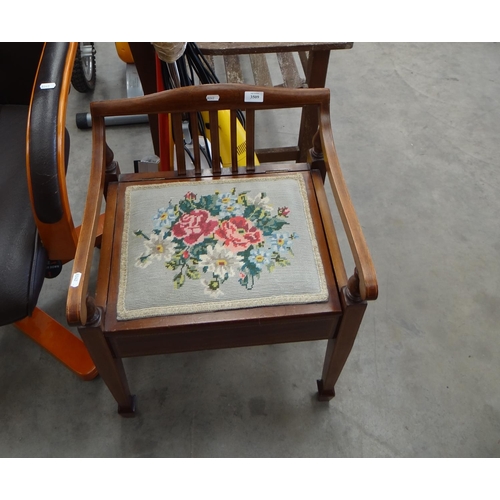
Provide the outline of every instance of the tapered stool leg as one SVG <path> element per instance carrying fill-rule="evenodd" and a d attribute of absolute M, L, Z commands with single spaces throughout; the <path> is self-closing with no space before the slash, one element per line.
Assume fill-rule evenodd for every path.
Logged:
<path fill-rule="evenodd" d="M 321 401 L 327 401 L 331 399 L 335 396 L 334 388 L 350 353 L 357 335 L 367 304 L 365 301 L 360 301 L 358 296 L 353 296 L 349 291 L 347 287 L 345 287 L 341 296 L 344 312 L 337 331 L 336 336 L 328 341 L 327 347 L 321 380 L 317 380 L 318 390 L 318 399 Z"/>
<path fill-rule="evenodd" d="M 99 328 L 93 327 L 84 327 L 79 329 L 80 334 L 101 376 L 118 404 L 118 413 L 122 416 L 127 417 L 131 417 L 135 416 L 135 396 L 131 395 L 122 360 L 114 356 L 103 334 Z"/>

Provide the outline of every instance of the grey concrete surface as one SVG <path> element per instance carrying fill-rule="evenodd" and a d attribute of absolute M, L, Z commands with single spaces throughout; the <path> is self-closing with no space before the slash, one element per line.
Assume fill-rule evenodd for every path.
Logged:
<path fill-rule="evenodd" d="M 370 303 L 355 346 L 338 383 L 336 398 L 327 404 L 315 401 L 315 382 L 321 372 L 325 343 L 320 342 L 173 355 L 125 360 L 131 386 L 138 397 L 139 417 L 128 421 L 117 416 L 115 403 L 101 379 L 83 383 L 12 326 L 0 327 L 0 398 L 1 404 L 0 457 L 500 457 L 500 344 L 498 335 L 500 322 L 500 204 L 499 200 L 500 116 L 500 44 L 358 44 L 352 50 L 332 53 L 327 84 L 332 92 L 332 118 L 336 144 L 343 170 L 378 272 L 380 299 Z M 79 225 L 87 187 L 91 142 L 90 132 L 76 129 L 74 115 L 87 110 L 90 100 L 125 97 L 125 70 L 111 43 L 97 43 L 98 84 L 93 96 L 71 91 L 67 124 L 72 138 L 68 182 L 75 221 Z M 152 152 L 147 126 L 135 125 L 111 129 L 109 139 L 124 172 L 132 170 L 132 161 Z M 45 283 L 39 305 L 64 323 L 65 298 L 72 267 L 66 265 L 61 276 Z"/>

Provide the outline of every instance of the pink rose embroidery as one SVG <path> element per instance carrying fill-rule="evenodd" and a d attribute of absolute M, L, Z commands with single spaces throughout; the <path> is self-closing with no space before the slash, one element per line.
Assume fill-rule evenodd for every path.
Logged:
<path fill-rule="evenodd" d="M 237 216 L 223 222 L 214 234 L 218 239 L 222 241 L 224 246 L 228 247 L 232 251 L 236 253 L 243 251 L 251 245 L 257 244 L 263 241 L 263 235 L 261 231 L 254 226 L 245 217 Z"/>
<path fill-rule="evenodd" d="M 218 220 L 214 217 L 211 216 L 209 212 L 205 210 L 195 209 L 189 213 L 183 214 L 177 223 L 172 227 L 171 231 L 176 238 L 182 239 L 188 245 L 193 245 L 203 240 L 207 236 L 214 232 L 218 225 Z"/>

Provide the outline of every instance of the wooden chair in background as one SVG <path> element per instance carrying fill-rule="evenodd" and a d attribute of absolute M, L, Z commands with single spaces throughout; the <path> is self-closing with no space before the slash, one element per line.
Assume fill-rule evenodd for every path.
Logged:
<path fill-rule="evenodd" d="M 334 387 L 351 350 L 367 304 L 378 292 L 375 270 L 337 159 L 330 121 L 330 94 L 328 89 L 294 89 L 224 84 L 186 87 L 135 98 L 91 103 L 93 152 L 88 194 L 67 303 L 67 322 L 76 325 L 102 377 L 115 399 L 121 416 L 135 415 L 135 398 L 130 391 L 121 358 L 201 350 L 328 339 L 323 372 L 318 384 L 318 398 L 325 401 L 334 397 Z M 107 176 L 105 116 L 171 113 L 177 161 L 177 171 Z M 269 109 L 304 108 L 316 110 L 319 127 L 308 162 L 255 163 L 255 114 Z M 326 175 L 329 179 L 356 266 L 353 276 L 347 277 L 323 183 Z M 230 110 L 232 167 L 220 168 L 218 120 L 220 110 Z M 95 297 L 89 294 L 90 272 L 101 207 L 107 192 L 104 227 Z M 202 141 L 198 137 L 198 113 L 203 110 L 209 113 L 212 155 L 211 168 L 202 168 Z M 243 111 L 246 119 L 246 167 L 238 167 L 236 145 L 237 111 Z M 192 165 L 185 159 L 184 142 L 186 125 L 190 128 Z"/>
<path fill-rule="evenodd" d="M 221 67 L 220 82 L 252 84 L 258 86 L 294 88 L 325 88 L 331 52 L 353 48 L 353 42 L 198 42 L 199 50 L 208 58 L 214 67 Z M 318 126 L 318 116 L 313 108 L 304 107 L 301 114 L 297 145 L 278 148 L 270 148 L 258 151 L 259 158 L 266 162 L 285 161 L 293 161 L 304 162 Z M 279 68 L 278 74 L 273 74 L 272 67 Z M 223 64 L 216 64 L 220 58 Z"/>
<path fill-rule="evenodd" d="M 229 83 L 241 83 L 258 86 L 296 88 L 325 88 L 331 53 L 351 49 L 354 42 L 198 42 L 197 46 L 212 66 L 220 82 Z M 263 149 L 257 152 L 263 162 L 288 161 L 306 161 L 308 151 L 318 126 L 317 115 L 313 109 L 307 107 L 302 110 L 297 145 Z M 158 92 L 156 75 L 155 50 L 150 42 L 129 42 L 131 56 L 136 66 L 145 95 Z M 160 138 L 157 114 L 149 115 L 152 138 L 155 152 L 160 157 L 160 142 L 165 139 Z M 278 75 L 270 69 L 279 68 Z"/>

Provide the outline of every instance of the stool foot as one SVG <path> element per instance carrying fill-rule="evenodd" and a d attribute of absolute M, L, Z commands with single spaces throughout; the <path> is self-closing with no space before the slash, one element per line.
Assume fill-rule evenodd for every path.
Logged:
<path fill-rule="evenodd" d="M 330 390 L 325 390 L 323 386 L 323 380 L 317 380 L 318 393 L 317 398 L 318 396 L 318 401 L 329 401 L 333 398 L 335 397 L 335 393 L 334 389 Z"/>
<path fill-rule="evenodd" d="M 132 394 L 129 406 L 118 406 L 118 414 L 123 417 L 126 418 L 132 418 L 136 416 L 136 396 Z"/>

